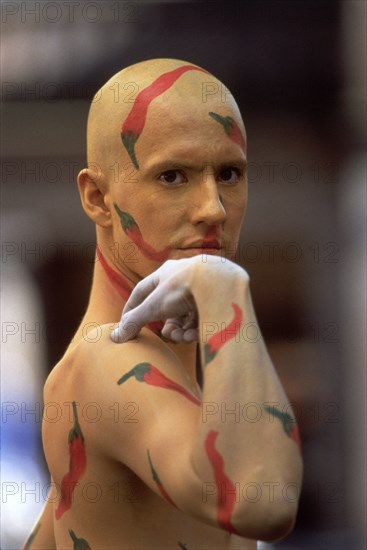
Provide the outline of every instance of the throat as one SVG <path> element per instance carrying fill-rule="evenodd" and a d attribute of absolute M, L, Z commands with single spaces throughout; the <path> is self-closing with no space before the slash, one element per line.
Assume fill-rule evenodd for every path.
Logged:
<path fill-rule="evenodd" d="M 122 312 L 124 306 L 131 294 L 135 285 L 120 273 L 114 269 L 112 267 L 108 261 L 104 256 L 101 249 L 97 243 L 96 252 L 96 257 L 102 269 L 103 278 L 101 282 L 108 283 L 105 285 L 107 292 L 112 288 L 116 294 L 120 297 L 120 306 L 118 310 L 119 315 L 117 319 L 116 318 L 109 320 L 112 322 L 119 322 Z M 160 332 L 163 327 L 163 323 L 160 321 L 153 321 L 147 325 L 155 334 L 160 335 Z M 117 305 L 114 301 L 113 306 Z"/>

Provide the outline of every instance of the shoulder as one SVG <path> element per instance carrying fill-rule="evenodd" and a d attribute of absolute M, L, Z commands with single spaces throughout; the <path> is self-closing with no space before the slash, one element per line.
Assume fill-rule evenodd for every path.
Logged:
<path fill-rule="evenodd" d="M 142 329 L 137 337 L 127 342 L 120 344 L 114 343 L 111 338 L 111 332 L 115 324 L 105 325 L 97 325 L 83 337 L 71 351 L 73 364 L 76 374 L 91 376 L 95 374 L 100 377 L 101 369 L 105 375 L 117 369 L 124 369 L 129 367 L 133 364 L 149 359 L 150 362 L 160 361 L 164 359 L 166 363 L 178 364 L 178 358 L 166 344 L 166 343 L 150 330 L 145 328 Z"/>
<path fill-rule="evenodd" d="M 111 338 L 111 332 L 115 325 L 109 324 L 100 325 L 96 324 L 77 342 L 72 342 L 59 363 L 54 367 L 46 381 L 44 389 L 44 397 L 45 401 L 53 400 L 62 391 L 63 395 L 70 393 L 79 398 L 87 397 L 97 393 L 102 396 L 107 385 L 114 382 L 115 387 L 120 378 L 136 365 L 143 363 L 157 364 L 161 366 L 169 373 L 186 378 L 187 374 L 176 354 L 156 335 L 148 329 L 144 328 L 134 340 L 121 344 L 114 343 Z"/>
<path fill-rule="evenodd" d="M 116 344 L 109 338 L 113 325 L 97 326 L 67 352 L 48 379 L 45 388 L 45 403 L 74 403 L 78 410 L 81 428 L 90 449 L 126 465 L 146 482 L 146 448 L 158 455 L 160 448 L 177 448 L 176 438 L 184 441 L 196 426 L 200 402 L 197 392 L 182 362 L 166 343 L 148 329 L 142 329 L 137 339 L 121 344 Z M 185 437 L 181 438 L 176 426 L 180 426 Z"/>

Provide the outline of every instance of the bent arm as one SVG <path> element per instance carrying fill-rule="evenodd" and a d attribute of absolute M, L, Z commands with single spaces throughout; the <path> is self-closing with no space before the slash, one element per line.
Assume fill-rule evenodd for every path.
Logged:
<path fill-rule="evenodd" d="M 201 416 L 191 454 L 193 468 L 202 482 L 204 500 L 217 506 L 217 522 L 224 528 L 253 538 L 258 537 L 264 540 L 274 540 L 289 532 L 294 522 L 301 485 L 302 467 L 297 426 L 286 396 L 274 368 L 261 335 L 251 300 L 248 275 L 242 270 L 234 270 L 227 281 L 220 270 L 211 272 L 210 287 L 205 277 L 206 271 L 205 264 L 198 264 L 198 275 L 193 279 L 192 292 L 198 310 L 200 341 L 204 383 Z"/>
<path fill-rule="evenodd" d="M 157 472 L 164 472 L 164 491 L 179 508 L 195 517 L 245 537 L 267 540 L 275 540 L 287 534 L 294 524 L 299 497 L 302 473 L 302 464 L 295 420 L 287 399 L 263 342 L 251 301 L 248 276 L 244 270 L 230 262 L 222 263 L 220 258 L 208 257 L 207 264 L 196 258 L 171 262 L 143 281 L 127 303 L 125 320 L 118 330 L 126 323 L 139 329 L 146 321 L 168 318 L 168 325 L 184 326 L 187 318 L 195 314 L 198 319 L 204 383 L 202 403 L 195 410 L 187 403 L 178 403 L 177 398 L 168 400 L 161 394 L 159 404 L 149 415 L 151 432 L 146 433 L 147 446 L 151 449 L 148 457 L 153 477 L 157 484 Z M 166 360 L 157 358 L 158 365 L 168 369 Z M 141 470 L 139 474 L 154 489 L 153 484 Z M 164 371 L 175 376 L 175 368 Z M 144 430 L 144 420 L 138 428 Z M 183 378 L 176 380 L 184 385 Z M 151 390 L 146 396 L 153 396 Z"/>

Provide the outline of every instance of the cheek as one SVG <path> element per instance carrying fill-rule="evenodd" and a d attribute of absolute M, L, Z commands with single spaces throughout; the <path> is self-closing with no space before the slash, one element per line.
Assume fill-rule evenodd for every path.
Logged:
<path fill-rule="evenodd" d="M 242 195 L 232 196 L 227 198 L 227 200 L 224 200 L 224 207 L 226 211 L 227 215 L 227 221 L 228 225 L 235 227 L 234 228 L 240 225 L 245 214 L 247 206 L 247 195 L 241 194 Z"/>
<path fill-rule="evenodd" d="M 141 219 L 142 228 L 153 234 L 159 235 L 164 238 L 164 235 L 168 236 L 170 232 L 175 230 L 182 225 L 184 218 L 187 213 L 187 201 L 180 201 L 178 197 L 172 197 L 167 200 L 156 200 L 152 201 L 148 212 Z"/>

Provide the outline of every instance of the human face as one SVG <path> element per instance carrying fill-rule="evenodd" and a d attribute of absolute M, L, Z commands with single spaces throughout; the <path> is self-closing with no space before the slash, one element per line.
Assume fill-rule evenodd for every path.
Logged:
<path fill-rule="evenodd" d="M 139 162 L 138 171 L 129 163 L 129 178 L 126 171 L 120 175 L 118 183 L 110 184 L 114 223 L 114 240 L 126 249 L 127 243 L 132 241 L 136 246 L 134 260 L 127 263 L 119 253 L 120 268 L 127 268 L 141 278 L 152 272 L 167 259 L 177 259 L 202 254 L 214 254 L 233 259 L 239 238 L 240 228 L 247 202 L 246 152 L 243 136 L 238 134 L 240 128 L 234 122 L 237 133 L 227 133 L 223 122 L 236 121 L 236 115 L 229 107 L 218 102 L 209 106 L 199 101 L 188 104 L 182 100 L 163 96 L 158 100 L 149 114 L 144 130 L 136 145 L 135 152 Z"/>

